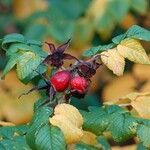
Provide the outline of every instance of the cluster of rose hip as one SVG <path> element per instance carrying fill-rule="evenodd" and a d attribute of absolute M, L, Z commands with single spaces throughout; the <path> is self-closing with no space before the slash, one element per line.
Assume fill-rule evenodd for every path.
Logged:
<path fill-rule="evenodd" d="M 48 96 L 50 100 L 54 99 L 54 98 L 57 93 L 61 93 L 63 92 L 67 103 L 71 96 L 79 98 L 83 98 L 87 92 L 91 81 L 90 79 L 96 72 L 96 71 L 100 65 L 97 61 L 97 57 L 93 57 L 90 59 L 86 61 L 80 60 L 73 56 L 69 54 L 65 53 L 65 51 L 69 45 L 70 41 L 69 39 L 67 42 L 63 44 L 56 48 L 55 49 L 55 45 L 50 43 L 47 43 L 49 47 L 51 54 L 46 57 L 43 62 L 45 64 L 49 65 L 57 70 L 56 71 L 50 78 L 51 79 L 46 78 L 42 75 L 45 81 L 46 85 L 40 87 L 36 87 L 30 90 L 28 93 L 34 90 L 38 90 L 45 89 Z M 63 67 L 64 61 L 67 59 L 74 59 L 76 60 L 74 64 L 70 64 L 69 68 L 67 68 L 67 69 Z"/>

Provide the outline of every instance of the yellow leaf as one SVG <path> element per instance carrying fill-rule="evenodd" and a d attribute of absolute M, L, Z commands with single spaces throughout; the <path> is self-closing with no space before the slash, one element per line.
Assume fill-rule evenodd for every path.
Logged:
<path fill-rule="evenodd" d="M 96 135 L 91 132 L 87 131 L 83 131 L 83 135 L 81 141 L 82 142 L 89 145 L 96 145 L 97 144 Z"/>
<path fill-rule="evenodd" d="M 150 93 L 149 95 L 137 97 L 136 99 L 131 102 L 132 107 L 138 112 L 139 116 L 146 119 L 150 119 Z"/>
<path fill-rule="evenodd" d="M 72 144 L 78 142 L 81 138 L 83 136 L 83 132 L 81 126 L 82 128 L 83 120 L 83 119 L 81 115 L 77 109 L 73 106 L 69 104 L 60 104 L 56 106 L 54 111 L 54 115 L 53 117 L 49 119 L 51 124 L 60 128 L 64 134 L 65 139 L 68 144 Z"/>
<path fill-rule="evenodd" d="M 75 144 L 71 144 L 69 145 L 69 143 L 67 146 L 67 150 L 75 150 L 75 146 L 77 146 Z"/>
<path fill-rule="evenodd" d="M 75 143 L 79 141 L 83 135 L 82 129 L 79 128 L 69 120 L 66 116 L 62 115 L 55 115 L 51 118 L 50 119 L 50 123 L 55 126 L 59 127 L 62 131 L 63 133 L 67 144 L 70 144 Z"/>
<path fill-rule="evenodd" d="M 149 82 L 147 82 L 142 86 L 141 91 L 142 92 L 149 92 L 150 90 L 150 80 L 147 81 Z"/>
<path fill-rule="evenodd" d="M 17 19 L 21 19 L 25 18 L 29 16 L 33 13 L 37 11 L 43 11 L 47 9 L 48 7 L 48 2 L 45 0 L 13 0 L 13 12 L 16 18 L 17 16 Z"/>
<path fill-rule="evenodd" d="M 16 125 L 10 122 L 0 121 L 0 126 L 14 126 Z"/>
<path fill-rule="evenodd" d="M 29 122 L 31 120 L 33 112 L 33 106 L 35 101 L 41 97 L 37 91 L 29 94 L 25 96 L 23 96 L 19 99 L 18 100 L 19 95 L 20 95 L 25 92 L 32 88 L 34 86 L 31 84 L 25 85 L 20 82 L 19 81 L 15 72 L 16 71 L 11 71 L 5 78 L 5 80 L 0 80 L 0 116 L 3 116 L 1 117 L 6 119 L 6 120 L 15 124 L 21 124 Z"/>
<path fill-rule="evenodd" d="M 114 104 L 131 104 L 133 100 L 134 102 L 138 97 L 145 96 L 150 96 L 150 92 L 141 93 L 135 92 L 131 92 L 133 93 L 130 93 L 115 100 L 116 101 L 112 101 L 109 103 Z"/>
<path fill-rule="evenodd" d="M 132 106 L 132 112 L 133 110 L 132 114 L 136 114 L 135 115 L 146 119 L 150 119 L 150 108 L 149 110 L 150 106 L 150 92 L 144 92 L 142 93 L 135 92 L 131 93 L 119 98 L 120 99 L 116 99 L 115 101 L 108 102 L 104 104 L 117 104 L 121 106 Z"/>
<path fill-rule="evenodd" d="M 125 58 L 130 59 L 128 60 L 132 61 L 136 63 L 145 64 L 150 64 L 150 61 L 144 49 L 141 44 L 138 40 L 134 39 L 126 38 L 128 39 L 124 39 L 117 47 L 117 49 L 121 56 L 123 56 Z"/>
<path fill-rule="evenodd" d="M 67 104 L 60 104 L 56 106 L 54 112 L 55 115 L 63 115 L 67 117 L 70 121 L 78 127 L 81 127 L 83 123 L 83 119 L 79 111 L 78 112 L 78 108 L 77 110 L 74 106 Z"/>
<path fill-rule="evenodd" d="M 111 70 L 113 71 L 113 73 L 119 76 L 123 74 L 124 70 L 125 62 L 124 58 L 117 52 L 116 48 L 109 50 L 101 53 L 101 59 L 104 64 Z"/>
<path fill-rule="evenodd" d="M 136 150 L 137 146 L 135 143 L 134 145 L 120 146 L 114 146 L 113 145 L 112 150 Z"/>

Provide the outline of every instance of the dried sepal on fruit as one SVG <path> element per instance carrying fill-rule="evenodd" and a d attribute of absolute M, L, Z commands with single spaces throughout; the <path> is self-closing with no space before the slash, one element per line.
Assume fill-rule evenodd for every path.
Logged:
<path fill-rule="evenodd" d="M 70 39 L 65 43 L 56 48 L 54 44 L 50 43 L 45 42 L 47 43 L 45 44 L 48 44 L 51 54 L 46 57 L 43 62 L 46 64 L 51 65 L 51 66 L 59 68 L 63 65 L 64 61 L 64 60 L 69 59 L 73 59 L 78 60 L 77 58 L 67 53 L 65 53 L 65 51 L 68 47 L 70 42 Z"/>
<path fill-rule="evenodd" d="M 80 140 L 83 135 L 82 127 L 83 121 L 83 119 L 81 115 L 77 109 L 73 106 L 68 104 L 60 104 L 56 106 L 54 111 L 54 115 L 53 117 L 49 119 L 51 124 L 58 127 L 62 130 L 63 133 L 67 144 L 71 144 L 80 141 Z"/>
<path fill-rule="evenodd" d="M 77 71 L 79 75 L 89 79 L 90 78 L 94 75 L 96 74 L 96 70 L 99 68 L 100 64 L 101 63 L 97 62 L 97 58 L 100 59 L 98 57 L 94 57 L 92 58 L 87 61 L 80 61 L 77 66 Z"/>

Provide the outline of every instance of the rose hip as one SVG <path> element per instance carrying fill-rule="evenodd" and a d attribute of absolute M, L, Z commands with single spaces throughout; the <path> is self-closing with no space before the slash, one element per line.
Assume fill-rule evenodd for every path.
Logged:
<path fill-rule="evenodd" d="M 55 89 L 57 92 L 62 92 L 68 88 L 70 82 L 71 76 L 69 71 L 60 71 L 58 72 L 51 77 L 50 81 L 52 85 Z"/>

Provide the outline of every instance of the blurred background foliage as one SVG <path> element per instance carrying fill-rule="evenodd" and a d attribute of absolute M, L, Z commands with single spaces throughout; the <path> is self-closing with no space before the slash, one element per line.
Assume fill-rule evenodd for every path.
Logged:
<path fill-rule="evenodd" d="M 72 38 L 71 44 L 68 50 L 71 54 L 82 58 L 82 54 L 87 48 L 101 44 L 108 44 L 113 37 L 126 31 L 131 25 L 137 24 L 147 29 L 150 29 L 150 0 L 0 0 L 0 38 L 7 34 L 16 32 L 22 34 L 31 39 L 36 39 L 45 42 L 45 41 L 53 43 L 57 45 L 64 42 L 70 38 Z M 103 66 L 99 70 L 93 79 L 89 95 L 84 98 L 84 100 L 72 99 L 71 103 L 77 107 L 85 110 L 90 105 L 100 106 L 103 102 L 116 99 L 117 98 L 125 95 L 131 92 L 150 92 L 150 66 L 136 64 L 134 65 L 129 61 L 126 66 L 126 73 L 120 77 L 116 77 Z M 20 83 L 15 74 L 13 71 L 7 75 L 5 80 L 0 81 L 0 120 L 10 121 L 16 124 L 21 124 L 29 121 L 32 116 L 32 108 L 34 101 L 40 97 L 40 94 L 35 92 L 18 100 L 18 96 L 23 92 L 24 92 L 32 86 L 31 84 L 27 86 Z M 0 69 L 2 70 L 7 60 L 6 59 L 3 51 L 1 49 L 0 54 Z M 142 43 L 148 53 L 150 49 L 150 43 L 143 43 Z M 36 84 L 40 78 L 35 78 L 32 84 Z M 43 48 L 48 52 L 48 47 L 44 44 Z"/>

